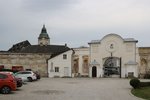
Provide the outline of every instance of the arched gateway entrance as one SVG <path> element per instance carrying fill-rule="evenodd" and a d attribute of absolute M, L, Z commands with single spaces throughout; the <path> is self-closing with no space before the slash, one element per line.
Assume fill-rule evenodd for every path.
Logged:
<path fill-rule="evenodd" d="M 104 72 L 104 76 L 107 77 L 113 77 L 111 76 L 122 77 L 120 76 L 121 74 L 121 59 L 117 57 L 107 57 L 103 59 L 104 61 L 103 68 Z"/>
<path fill-rule="evenodd" d="M 96 66 L 93 66 L 92 69 L 92 77 L 97 77 L 97 70 Z"/>

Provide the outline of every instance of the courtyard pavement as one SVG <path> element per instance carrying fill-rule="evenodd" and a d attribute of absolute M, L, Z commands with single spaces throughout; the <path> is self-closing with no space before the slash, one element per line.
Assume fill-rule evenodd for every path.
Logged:
<path fill-rule="evenodd" d="M 130 93 L 131 89 L 131 85 L 130 87 L 129 82 L 131 80 L 126 79 L 112 78 L 42 78 L 41 80 L 33 82 L 30 82 L 25 85 L 17 90 L 18 91 L 15 91 L 10 94 L 6 95 L 0 94 L 0 100 L 143 100 L 134 96 Z"/>

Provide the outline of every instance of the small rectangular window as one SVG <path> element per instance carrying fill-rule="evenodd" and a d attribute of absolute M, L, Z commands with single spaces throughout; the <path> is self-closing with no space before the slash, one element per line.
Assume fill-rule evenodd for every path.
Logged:
<path fill-rule="evenodd" d="M 65 54 L 63 54 L 63 59 L 67 59 L 67 55 Z"/>
<path fill-rule="evenodd" d="M 55 67 L 55 72 L 59 72 L 59 67 Z"/>

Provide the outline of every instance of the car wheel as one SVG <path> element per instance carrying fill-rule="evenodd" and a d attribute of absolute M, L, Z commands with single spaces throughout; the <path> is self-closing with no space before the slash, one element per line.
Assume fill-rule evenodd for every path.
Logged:
<path fill-rule="evenodd" d="M 28 77 L 28 81 L 31 82 L 33 81 L 31 77 Z"/>
<path fill-rule="evenodd" d="M 5 86 L 1 88 L 1 92 L 2 94 L 6 94 L 10 93 L 11 89 L 9 88 L 11 87 Z"/>

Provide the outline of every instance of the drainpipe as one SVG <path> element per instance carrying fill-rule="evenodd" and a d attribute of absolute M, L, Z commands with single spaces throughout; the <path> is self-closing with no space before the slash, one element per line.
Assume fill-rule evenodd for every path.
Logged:
<path fill-rule="evenodd" d="M 89 53 L 90 57 L 89 58 L 90 63 L 89 66 L 89 72 L 88 73 L 90 78 L 91 71 L 90 73 L 91 69 L 90 71 L 91 65 L 91 43 L 90 45 L 89 43 L 90 46 L 89 50 L 90 48 Z"/>
<path fill-rule="evenodd" d="M 73 65 L 74 61 L 73 63 L 73 56 L 75 53 L 76 52 L 72 49 L 74 48 L 70 49 L 72 50 L 71 59 L 71 78 L 72 76 L 73 72 L 72 74 Z"/>

